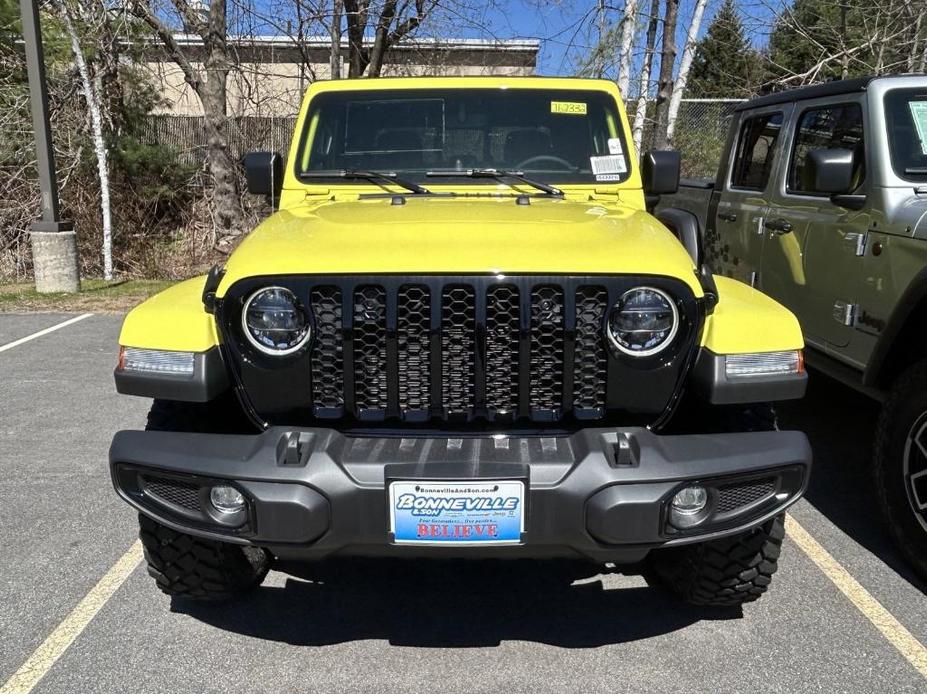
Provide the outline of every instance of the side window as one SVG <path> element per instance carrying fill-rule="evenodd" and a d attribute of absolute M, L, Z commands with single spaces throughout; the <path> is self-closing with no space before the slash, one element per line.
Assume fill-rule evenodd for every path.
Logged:
<path fill-rule="evenodd" d="M 806 163 L 806 156 L 812 149 L 845 149 L 854 152 L 854 162 L 853 189 L 858 188 L 865 178 L 865 165 L 862 110 L 858 104 L 844 104 L 811 109 L 803 111 L 798 122 L 787 179 L 789 193 L 814 194 L 813 182 Z"/>
<path fill-rule="evenodd" d="M 781 112 L 777 112 L 749 118 L 742 125 L 737 147 L 731 179 L 731 187 L 735 188 L 760 191 L 765 189 L 770 175 L 775 153 L 776 145 L 782 125 L 783 117 Z"/>

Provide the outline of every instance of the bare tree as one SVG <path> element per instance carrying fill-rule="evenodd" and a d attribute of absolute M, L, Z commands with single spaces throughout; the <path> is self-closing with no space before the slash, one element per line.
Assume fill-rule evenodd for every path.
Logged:
<path fill-rule="evenodd" d="M 634 44 L 634 40 L 637 33 L 637 22 L 638 0 L 626 0 L 623 16 L 621 22 L 621 30 L 618 54 L 618 68 L 617 85 L 625 101 L 629 102 L 629 91 Z"/>
<path fill-rule="evenodd" d="M 675 65 L 676 53 L 675 36 L 679 4 L 679 0 L 666 0 L 664 12 L 658 93 L 655 108 L 655 122 L 653 142 L 654 148 L 658 150 L 668 148 L 669 144 L 667 133 L 669 109 L 669 103 L 672 96 L 674 85 L 673 74 Z"/>
<path fill-rule="evenodd" d="M 689 26 L 682 56 L 669 104 L 666 129 L 666 139 L 670 144 L 673 140 L 675 126 L 682 98 L 685 92 L 691 66 L 694 55 L 699 32 L 707 0 L 697 0 Z"/>
<path fill-rule="evenodd" d="M 112 233 L 112 221 L 110 203 L 110 188 L 108 154 L 103 125 L 101 90 L 98 77 L 92 77 L 75 28 L 71 10 L 65 0 L 54 0 L 53 4 L 60 16 L 67 34 L 80 79 L 82 93 L 86 102 L 91 124 L 91 133 L 100 187 L 100 202 L 103 238 L 102 246 L 103 264 L 103 275 L 105 280 L 113 280 Z"/>
<path fill-rule="evenodd" d="M 391 48 L 417 29 L 437 5 L 440 0 L 385 0 L 379 9 L 374 26 L 374 36 L 372 45 L 366 45 L 365 38 L 373 14 L 370 0 L 343 0 L 344 10 L 349 42 L 349 77 L 360 77 L 366 75 L 370 77 L 380 76 L 386 52 Z"/>
<path fill-rule="evenodd" d="M 203 58 L 201 67 L 196 66 L 199 61 L 191 56 L 152 4 L 152 0 L 129 0 L 134 13 L 154 31 L 170 58 L 182 71 L 185 81 L 198 97 L 203 107 L 205 128 L 207 137 L 207 162 L 212 183 L 213 201 L 213 214 L 220 247 L 226 246 L 232 238 L 241 233 L 242 213 L 237 166 L 229 150 L 229 120 L 227 108 L 227 80 L 235 58 L 228 44 L 227 16 L 227 0 L 212 0 L 206 9 L 187 0 L 171 0 L 171 4 L 183 22 L 187 31 L 198 35 L 202 41 Z"/>
<path fill-rule="evenodd" d="M 651 0 L 650 12 L 647 32 L 644 58 L 640 78 L 640 87 L 632 133 L 636 151 L 640 154 L 643 141 L 643 131 L 646 118 L 647 102 L 651 84 L 653 80 L 654 56 L 656 49 L 656 40 L 659 17 L 660 0 Z"/>
<path fill-rule="evenodd" d="M 333 5 L 330 29 L 331 44 L 330 55 L 330 70 L 332 79 L 341 79 L 341 46 L 342 26 L 343 0 L 333 0 Z"/>

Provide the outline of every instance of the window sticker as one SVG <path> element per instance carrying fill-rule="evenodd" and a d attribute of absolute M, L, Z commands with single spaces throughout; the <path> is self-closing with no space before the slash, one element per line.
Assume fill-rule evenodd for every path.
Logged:
<path fill-rule="evenodd" d="M 927 155 L 927 101 L 909 101 L 908 105 L 919 137 L 922 154 Z"/>
<path fill-rule="evenodd" d="M 623 155 L 606 155 L 604 156 L 590 156 L 590 162 L 593 174 L 594 174 L 596 181 L 616 181 L 620 180 L 620 175 L 626 173 L 627 169 L 626 163 Z"/>
<path fill-rule="evenodd" d="M 613 155 L 623 155 L 623 149 L 622 144 L 620 138 L 609 138 L 607 142 L 609 153 Z"/>
<path fill-rule="evenodd" d="M 583 102 L 574 102 L 552 101 L 550 104 L 551 113 L 557 114 L 578 115 L 587 115 L 587 104 Z"/>

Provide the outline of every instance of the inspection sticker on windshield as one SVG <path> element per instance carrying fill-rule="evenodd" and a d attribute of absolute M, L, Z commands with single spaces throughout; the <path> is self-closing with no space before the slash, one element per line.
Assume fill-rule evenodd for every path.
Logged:
<path fill-rule="evenodd" d="M 908 105 L 915 125 L 920 142 L 922 153 L 927 155 L 927 101 L 909 101 Z"/>
<path fill-rule="evenodd" d="M 594 174 L 596 181 L 616 181 L 620 179 L 620 175 L 626 173 L 627 169 L 625 159 L 623 155 L 590 156 L 590 162 L 593 174 Z"/>
<path fill-rule="evenodd" d="M 559 114 L 578 115 L 587 115 L 587 104 L 582 102 L 574 102 L 552 101 L 550 105 L 551 113 Z"/>
<path fill-rule="evenodd" d="M 395 481 L 389 485 L 390 509 L 390 529 L 397 544 L 437 544 L 458 545 L 481 544 L 508 544 L 519 543 L 524 529 L 524 483 L 520 481 L 456 482 Z"/>
<path fill-rule="evenodd" d="M 609 138 L 607 142 L 609 153 L 613 155 L 623 155 L 623 148 L 622 143 L 620 138 Z"/>

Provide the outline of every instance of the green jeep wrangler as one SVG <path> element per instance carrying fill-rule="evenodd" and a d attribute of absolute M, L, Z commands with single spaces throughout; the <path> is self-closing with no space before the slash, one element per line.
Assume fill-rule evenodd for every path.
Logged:
<path fill-rule="evenodd" d="M 807 363 L 884 403 L 877 426 L 873 463 L 876 493 L 894 539 L 921 576 L 927 578 L 927 76 L 900 76 L 846 80 L 769 95 L 738 106 L 715 182 L 684 181 L 678 194 L 662 200 L 657 214 L 704 230 L 706 260 L 715 272 L 747 282 L 788 306 L 799 318 L 808 346 Z"/>
<path fill-rule="evenodd" d="M 115 378 L 119 392 L 155 398 L 145 431 L 118 431 L 109 453 L 117 493 L 138 511 L 149 571 L 164 592 L 181 597 L 223 600 L 259 584 L 270 567 L 337 556 L 585 559 L 588 563 L 650 564 L 653 573 L 689 602 L 737 606 L 766 592 L 780 555 L 784 510 L 801 498 L 812 459 L 805 434 L 778 430 L 769 403 L 802 396 L 806 385 L 799 323 L 787 309 L 742 282 L 712 275 L 696 261 L 697 244 L 686 228 L 660 224 L 646 207 L 678 186 L 679 156 L 650 152 L 638 167 L 619 93 L 609 81 L 525 78 L 404 78 L 314 83 L 307 92 L 287 161 L 272 153 L 251 154 L 244 162 L 251 192 L 267 194 L 279 209 L 248 236 L 220 268 L 171 288 L 134 309 L 125 320 Z"/>

